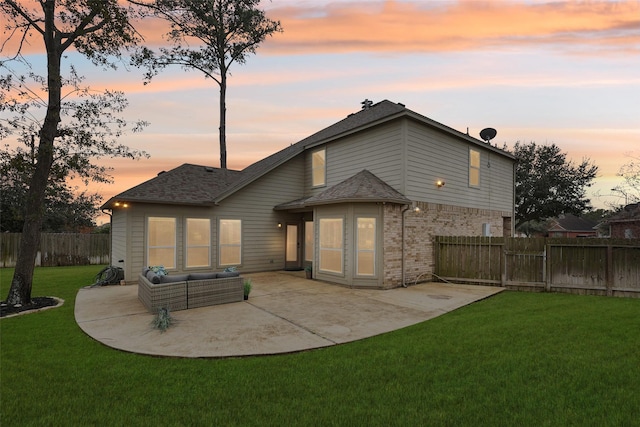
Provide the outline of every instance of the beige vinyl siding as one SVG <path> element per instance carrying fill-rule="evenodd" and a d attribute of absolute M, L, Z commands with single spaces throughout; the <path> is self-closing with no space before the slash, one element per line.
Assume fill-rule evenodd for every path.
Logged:
<path fill-rule="evenodd" d="M 326 161 L 327 167 L 326 186 L 314 189 L 311 186 L 311 154 L 312 150 L 308 150 L 306 155 L 307 169 L 305 176 L 305 191 L 307 195 L 316 194 L 349 178 L 365 168 L 395 188 L 400 190 L 402 183 L 402 150 L 398 148 L 402 141 L 402 127 L 398 121 L 394 121 L 330 143 L 326 145 Z"/>
<path fill-rule="evenodd" d="M 213 207 L 197 207 L 140 203 L 131 203 L 127 213 L 130 233 L 124 237 L 125 230 L 118 231 L 118 236 L 113 235 L 115 241 L 128 241 L 129 252 L 125 267 L 127 280 L 136 280 L 138 274 L 147 262 L 146 222 L 149 216 L 172 217 L 177 219 L 176 253 L 177 263 L 175 272 L 183 272 L 185 264 L 185 218 L 211 218 L 211 266 L 207 270 L 220 270 L 224 267 L 218 266 L 218 222 L 220 218 L 242 220 L 242 265 L 238 267 L 242 272 L 276 270 L 284 268 L 284 229 L 277 229 L 277 222 L 284 223 L 288 220 L 299 221 L 300 215 L 290 215 L 272 210 L 276 205 L 302 197 L 303 191 L 304 162 L 302 156 L 290 161 L 264 176 Z M 189 271 L 204 270 L 201 268 L 194 268 Z"/>
<path fill-rule="evenodd" d="M 125 269 L 125 276 L 127 272 L 126 270 L 129 263 L 127 259 L 127 212 L 121 209 L 112 212 L 111 223 L 111 259 L 110 261 L 111 265 Z M 120 260 L 124 260 L 124 262 L 119 262 Z"/>
<path fill-rule="evenodd" d="M 283 269 L 285 261 L 285 231 L 286 227 L 278 228 L 277 223 L 300 222 L 300 233 L 303 233 L 303 224 L 299 214 L 289 214 L 279 211 L 274 211 L 274 206 L 303 197 L 304 157 L 299 156 L 263 176 L 258 180 L 220 202 L 219 206 L 214 209 L 215 221 L 221 218 L 242 220 L 242 265 L 238 269 L 245 272 L 276 270 Z M 217 242 L 217 236 L 214 236 L 213 242 Z"/>
<path fill-rule="evenodd" d="M 135 281 L 135 279 L 145 265 L 146 267 L 146 259 L 145 222 L 146 218 L 144 212 L 140 210 L 146 205 L 130 204 L 130 220 L 129 218 L 130 234 L 128 237 L 129 241 L 130 254 L 129 255 L 130 265 L 127 269 L 132 272 Z"/>
<path fill-rule="evenodd" d="M 407 153 L 406 157 L 407 185 L 406 196 L 413 200 L 418 200 L 441 204 L 511 212 L 513 204 L 513 189 L 511 185 L 513 172 L 513 162 L 508 158 L 484 148 L 480 145 L 474 145 L 413 122 L 409 122 L 407 133 Z M 469 147 L 480 151 L 480 187 L 470 187 L 469 182 Z M 439 189 L 435 184 L 438 179 L 445 181 L 445 186 Z"/>

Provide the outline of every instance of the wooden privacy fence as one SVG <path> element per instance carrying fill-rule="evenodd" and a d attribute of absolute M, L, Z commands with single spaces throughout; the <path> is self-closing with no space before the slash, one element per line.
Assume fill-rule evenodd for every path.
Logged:
<path fill-rule="evenodd" d="M 107 265 L 110 261 L 110 243 L 109 234 L 86 234 L 64 233 L 42 233 L 39 251 L 36 260 L 36 266 L 62 266 L 85 265 Z M 17 260 L 19 244 L 21 237 L 21 233 L 1 233 L 0 238 L 0 267 L 14 267 Z"/>
<path fill-rule="evenodd" d="M 511 289 L 523 290 L 567 292 L 584 294 L 640 297 L 640 240 L 634 239 L 519 238 L 437 236 L 435 240 L 435 276 L 448 281 L 498 285 Z"/>

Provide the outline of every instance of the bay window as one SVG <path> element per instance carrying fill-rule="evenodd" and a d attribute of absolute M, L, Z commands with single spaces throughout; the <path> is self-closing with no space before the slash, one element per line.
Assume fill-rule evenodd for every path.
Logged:
<path fill-rule="evenodd" d="M 319 270 L 334 273 L 343 273 L 343 249 L 344 244 L 343 239 L 343 218 L 320 218 L 319 223 Z"/>

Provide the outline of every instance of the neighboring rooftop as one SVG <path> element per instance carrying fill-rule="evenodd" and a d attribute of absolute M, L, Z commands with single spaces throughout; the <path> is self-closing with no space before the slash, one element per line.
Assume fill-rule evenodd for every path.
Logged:
<path fill-rule="evenodd" d="M 640 220 L 640 203 L 636 203 L 627 205 L 620 211 L 612 215 L 612 216 L 604 221 L 610 223 L 613 222 L 620 222 L 635 221 Z"/>
<path fill-rule="evenodd" d="M 552 220 L 552 225 L 549 229 L 549 231 L 554 231 L 561 230 L 569 232 L 594 232 L 594 228 L 598 222 L 576 216 L 572 214 L 564 214 L 559 217 Z"/>

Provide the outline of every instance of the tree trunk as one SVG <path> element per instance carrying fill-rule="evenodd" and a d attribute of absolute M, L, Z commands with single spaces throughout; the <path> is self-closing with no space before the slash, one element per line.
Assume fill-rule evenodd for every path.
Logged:
<path fill-rule="evenodd" d="M 220 146 L 220 167 L 223 169 L 227 169 L 226 135 L 226 71 L 221 66 L 220 75 L 221 73 L 219 105 L 220 113 L 219 142 Z"/>
<path fill-rule="evenodd" d="M 44 212 L 45 191 L 54 158 L 54 142 L 60 120 L 61 104 L 61 78 L 60 74 L 62 49 L 60 40 L 56 34 L 54 26 L 55 8 L 55 1 L 47 0 L 44 5 L 45 11 L 45 32 L 44 37 L 47 50 L 48 98 L 48 106 L 45 118 L 40 132 L 36 166 L 27 195 L 25 206 L 25 220 L 14 273 L 7 299 L 9 305 L 25 305 L 30 303 L 35 262 L 40 241 L 41 228 Z"/>

